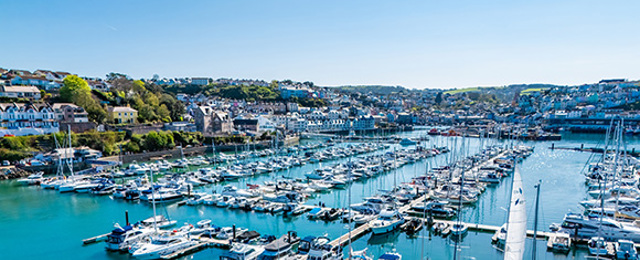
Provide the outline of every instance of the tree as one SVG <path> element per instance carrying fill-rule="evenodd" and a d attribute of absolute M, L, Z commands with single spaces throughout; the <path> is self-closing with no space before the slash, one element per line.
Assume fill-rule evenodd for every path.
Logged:
<path fill-rule="evenodd" d="M 88 114 L 89 119 L 98 123 L 102 123 L 107 117 L 107 113 L 92 96 L 91 89 L 85 80 L 75 75 L 69 75 L 63 81 L 63 85 L 60 90 L 60 98 L 64 101 L 73 103 L 85 109 Z"/>
<path fill-rule="evenodd" d="M 148 105 L 155 107 L 159 106 L 159 101 L 158 97 L 154 94 L 150 92 L 147 92 L 144 96 L 144 102 Z"/>
<path fill-rule="evenodd" d="M 110 73 L 106 75 L 107 81 L 113 81 L 117 79 L 127 79 L 129 78 L 126 74 L 113 72 L 110 72 Z"/>
<path fill-rule="evenodd" d="M 171 116 L 170 112 L 165 104 L 161 104 L 156 110 L 156 113 L 159 118 L 163 121 L 166 122 L 171 122 Z"/>
<path fill-rule="evenodd" d="M 133 81 L 133 91 L 138 92 L 136 93 L 141 93 L 145 91 L 146 91 L 145 84 L 140 80 L 137 80 Z"/>
<path fill-rule="evenodd" d="M 436 96 L 435 101 L 436 104 L 440 104 L 443 101 L 442 96 L 442 92 L 438 92 Z"/>
<path fill-rule="evenodd" d="M 142 122 L 152 122 L 156 120 L 157 119 L 157 115 L 152 107 L 146 104 L 143 104 L 138 110 L 138 120 Z"/>
<path fill-rule="evenodd" d="M 74 102 L 74 99 L 78 99 L 78 95 L 87 96 L 91 94 L 91 89 L 88 84 L 85 80 L 75 75 L 71 75 L 66 77 L 63 81 L 63 85 L 60 89 L 60 97 L 63 101 L 70 102 Z"/>

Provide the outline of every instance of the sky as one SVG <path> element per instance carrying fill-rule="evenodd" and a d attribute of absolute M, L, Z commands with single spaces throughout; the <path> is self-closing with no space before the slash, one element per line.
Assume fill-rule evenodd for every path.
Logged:
<path fill-rule="evenodd" d="M 0 67 L 31 70 L 46 69 L 76 73 L 80 75 L 103 77 L 110 72 L 121 72 L 136 78 L 151 78 L 155 73 L 162 77 L 184 77 L 241 78 L 248 79 L 310 81 L 322 86 L 372 84 L 381 85 L 399 85 L 410 88 L 447 88 L 532 83 L 544 83 L 568 85 L 596 82 L 604 78 L 640 79 L 640 20 L 638 16 L 640 1 L 570 1 L 552 0 L 524 1 L 516 0 L 494 1 L 386 1 L 372 0 L 362 1 L 246 0 L 220 1 L 206 0 L 140 1 L 0 0 Z"/>

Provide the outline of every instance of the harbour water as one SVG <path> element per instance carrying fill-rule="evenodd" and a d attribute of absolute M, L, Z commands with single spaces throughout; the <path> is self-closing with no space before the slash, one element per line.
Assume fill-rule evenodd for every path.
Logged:
<path fill-rule="evenodd" d="M 89 194 L 63 194 L 33 186 L 19 186 L 13 181 L 2 181 L 0 185 L 0 242 L 3 250 L 1 259 L 128 259 L 130 255 L 105 251 L 103 244 L 82 245 L 82 239 L 109 232 L 116 222 L 123 223 L 125 209 L 133 220 L 140 220 L 153 215 L 150 203 L 114 200 L 107 196 L 100 197 Z M 543 181 L 540 200 L 539 230 L 546 230 L 552 222 L 561 222 L 564 214 L 570 211 L 581 212 L 578 202 L 586 198 L 586 189 L 581 171 L 592 154 L 567 150 L 549 149 L 552 142 L 557 147 L 595 146 L 602 142 L 603 135 L 587 135 L 565 134 L 562 141 L 524 142 L 535 147 L 535 152 L 520 164 L 528 210 L 528 229 L 533 229 L 533 202 L 535 194 L 534 186 L 539 180 Z M 179 206 L 175 203 L 158 207 L 158 212 L 167 215 L 181 223 L 194 223 L 202 219 L 211 219 L 217 226 L 237 226 L 256 230 L 262 234 L 271 234 L 279 236 L 290 230 L 298 231 L 299 236 L 327 234 L 330 238 L 337 238 L 349 229 L 343 222 L 310 221 L 304 216 L 294 218 L 204 206 Z M 410 237 L 403 233 L 393 233 L 382 236 L 365 235 L 353 243 L 354 250 L 366 249 L 376 257 L 385 252 L 395 250 L 403 254 L 405 259 L 452 259 L 455 248 L 451 239 L 434 236 L 423 230 L 418 236 Z M 413 176 L 424 174 L 427 168 L 445 164 L 450 155 L 441 155 L 413 164 L 409 164 L 393 172 L 361 182 L 354 183 L 351 189 L 352 203 L 360 202 L 362 198 L 379 193 L 379 189 L 390 189 L 393 184 L 410 181 Z M 500 226 L 506 221 L 506 212 L 509 196 L 509 178 L 497 186 L 488 188 L 474 205 L 463 209 L 462 219 L 466 222 L 488 224 Z M 492 234 L 470 231 L 462 241 L 458 253 L 462 259 L 502 259 L 502 253 L 490 243 Z M 305 173 L 322 165 L 309 164 L 278 173 L 230 182 L 238 186 L 272 180 L 276 176 L 303 177 Z M 312 205 L 322 201 L 329 207 L 347 207 L 348 189 L 338 190 L 323 193 L 305 203 Z M 567 255 L 547 252 L 544 240 L 538 240 L 538 259 L 583 259 L 587 254 L 586 248 L 572 251 Z M 481 143 L 505 145 L 511 142 L 507 140 L 492 140 L 468 139 L 468 155 L 476 154 Z M 186 257 L 196 259 L 217 259 L 223 251 L 219 249 L 206 249 Z M 460 137 L 431 137 L 429 143 L 440 146 L 451 144 L 451 139 Z M 640 149 L 640 140 L 631 137 L 626 145 L 628 149 Z M 214 189 L 219 191 L 226 182 L 203 187 L 208 191 Z M 525 259 L 531 258 L 532 239 L 528 239 Z M 409 136 L 427 135 L 425 131 L 415 131 L 402 134 Z M 321 164 L 325 166 L 348 160 L 341 159 Z"/>

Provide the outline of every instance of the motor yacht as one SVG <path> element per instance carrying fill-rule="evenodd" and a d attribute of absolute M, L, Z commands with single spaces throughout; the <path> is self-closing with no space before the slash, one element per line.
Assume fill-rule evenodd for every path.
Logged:
<path fill-rule="evenodd" d="M 378 219 L 372 221 L 370 225 L 373 234 L 381 234 L 385 233 L 390 232 L 397 229 L 400 225 L 404 223 L 404 218 L 399 211 L 390 209 L 385 210 L 381 211 Z"/>
<path fill-rule="evenodd" d="M 253 260 L 258 258 L 258 256 L 262 254 L 265 250 L 263 246 L 243 244 L 239 243 L 234 243 L 230 251 L 224 253 L 220 256 L 219 260 Z"/>
<path fill-rule="evenodd" d="M 44 172 L 38 172 L 33 174 L 32 174 L 25 178 L 17 180 L 17 184 L 18 183 L 22 185 L 40 185 L 43 180 L 43 178 Z"/>
<path fill-rule="evenodd" d="M 150 241 L 136 246 L 133 252 L 130 251 L 132 256 L 137 259 L 161 259 L 162 257 L 193 246 L 197 244 L 197 242 L 192 240 L 183 234 L 171 232 L 165 232 L 160 235 L 152 237 Z"/>
<path fill-rule="evenodd" d="M 107 237 L 105 246 L 107 250 L 118 251 L 124 251 L 128 250 L 130 246 L 141 241 L 145 238 L 155 233 L 152 228 L 138 227 L 127 225 L 121 228 L 117 223 L 115 227 L 112 231 Z"/>

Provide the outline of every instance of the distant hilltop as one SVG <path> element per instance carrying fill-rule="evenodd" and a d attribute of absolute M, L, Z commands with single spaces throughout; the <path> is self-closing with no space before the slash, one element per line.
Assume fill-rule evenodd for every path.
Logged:
<path fill-rule="evenodd" d="M 346 85 L 344 86 L 338 86 L 333 88 L 346 92 L 355 92 L 368 93 L 370 92 L 376 94 L 384 94 L 384 95 L 401 92 L 406 91 L 411 91 L 401 86 L 395 86 L 373 85 Z"/>

